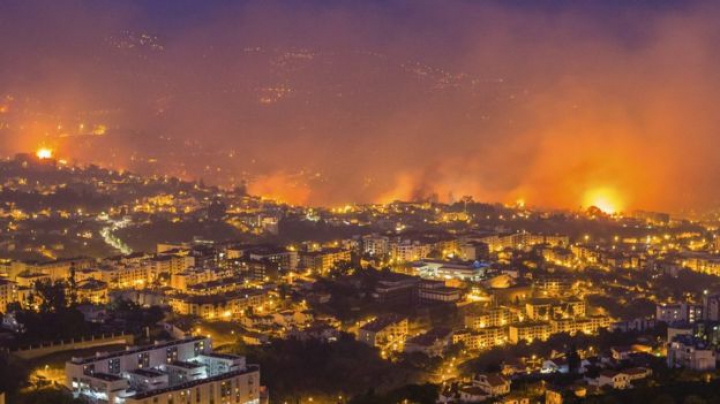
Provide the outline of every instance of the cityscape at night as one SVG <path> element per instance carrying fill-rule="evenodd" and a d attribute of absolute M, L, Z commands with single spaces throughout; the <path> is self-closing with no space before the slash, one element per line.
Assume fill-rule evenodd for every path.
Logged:
<path fill-rule="evenodd" d="M 252 0 L 7 0 L 0 7 L 0 404 L 709 404 L 720 403 L 720 169 L 714 146 L 720 144 L 720 115 L 710 110 L 720 103 L 720 4 L 708 1 L 542 0 L 301 0 L 256 1 Z"/>

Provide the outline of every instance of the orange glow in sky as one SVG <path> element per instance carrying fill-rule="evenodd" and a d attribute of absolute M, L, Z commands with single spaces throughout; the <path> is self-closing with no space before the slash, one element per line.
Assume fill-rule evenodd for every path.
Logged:
<path fill-rule="evenodd" d="M 584 209 L 594 206 L 608 214 L 614 214 L 619 212 L 623 207 L 622 199 L 619 195 L 617 191 L 611 188 L 595 188 L 585 192 L 583 204 Z"/>
<path fill-rule="evenodd" d="M 36 152 L 36 154 L 37 158 L 41 160 L 50 159 L 53 157 L 53 150 L 49 148 L 44 147 L 40 147 Z"/>

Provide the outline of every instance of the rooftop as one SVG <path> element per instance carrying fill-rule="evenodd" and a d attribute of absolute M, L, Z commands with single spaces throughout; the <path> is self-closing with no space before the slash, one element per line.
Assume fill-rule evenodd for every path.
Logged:
<path fill-rule="evenodd" d="M 206 337 L 196 336 L 198 337 L 192 337 L 180 340 L 176 340 L 162 343 L 157 343 L 152 345 L 130 348 L 124 350 L 101 354 L 99 353 L 95 356 L 80 358 L 72 358 L 71 362 L 75 364 L 86 364 L 108 359 L 122 357 L 128 355 L 159 349 L 161 349 L 191 342 L 203 341 L 207 339 Z"/>
<path fill-rule="evenodd" d="M 144 399 L 170 392 L 187 389 L 210 382 L 223 380 L 242 375 L 259 371 L 259 366 L 255 365 L 250 365 L 244 369 L 225 373 L 203 379 L 186 382 L 162 389 L 157 389 L 144 392 L 135 395 L 134 398 L 138 400 Z"/>

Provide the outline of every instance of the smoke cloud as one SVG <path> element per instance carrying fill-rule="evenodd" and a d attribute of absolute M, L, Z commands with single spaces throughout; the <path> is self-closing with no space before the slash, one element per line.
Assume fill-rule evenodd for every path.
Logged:
<path fill-rule="evenodd" d="M 348 203 L 433 198 L 452 201 L 468 194 L 481 201 L 511 202 L 519 198 L 538 206 L 572 208 L 591 203 L 586 195 L 608 190 L 620 207 L 671 210 L 716 206 L 719 195 L 720 161 L 715 157 L 720 115 L 714 111 L 720 97 L 719 6 L 702 2 L 368 1 L 197 2 L 184 0 L 163 2 L 4 1 L 0 9 L 0 151 L 5 154 L 31 151 L 40 145 L 54 146 L 62 157 L 155 174 L 168 174 L 232 187 L 247 180 L 251 191 L 290 202 L 332 206 Z"/>

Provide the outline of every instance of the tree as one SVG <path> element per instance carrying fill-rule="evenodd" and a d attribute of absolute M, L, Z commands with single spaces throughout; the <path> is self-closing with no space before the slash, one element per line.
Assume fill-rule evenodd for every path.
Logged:
<path fill-rule="evenodd" d="M 574 374 L 580 373 L 579 372 L 581 364 L 581 360 L 580 356 L 577 351 L 576 347 L 573 344 L 567 354 L 568 367 L 569 373 Z"/>
<path fill-rule="evenodd" d="M 40 312 L 46 313 L 49 312 L 57 312 L 67 308 L 66 286 L 64 282 L 59 280 L 54 282 L 50 281 L 37 281 L 35 284 L 35 290 L 41 301 L 39 307 Z"/>
<path fill-rule="evenodd" d="M 689 396 L 688 396 L 684 399 L 683 404 L 707 404 L 706 400 L 696 395 L 691 395 Z"/>
<path fill-rule="evenodd" d="M 672 396 L 668 394 L 664 394 L 657 396 L 652 402 L 652 404 L 674 404 L 676 403 Z"/>
<path fill-rule="evenodd" d="M 49 389 L 44 389 L 20 394 L 19 396 L 15 397 L 14 403 L 21 404 L 45 404 L 49 403 L 56 404 L 81 404 L 84 402 L 79 399 L 74 399 L 72 395 L 67 391 L 54 388 Z"/>
<path fill-rule="evenodd" d="M 77 287 L 76 276 L 75 265 L 72 263 L 68 280 L 68 285 L 70 293 L 69 299 L 70 301 L 70 305 L 73 306 L 77 303 Z"/>

